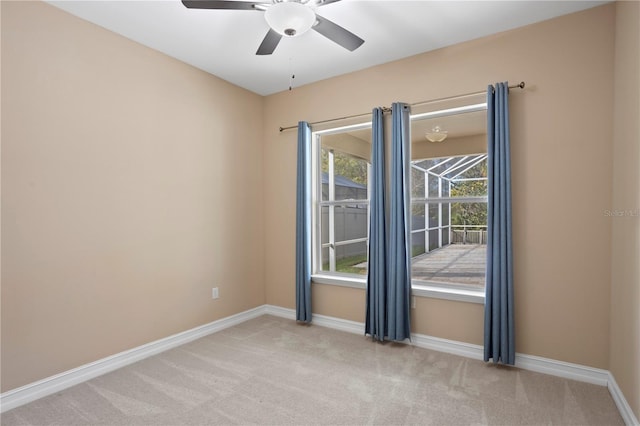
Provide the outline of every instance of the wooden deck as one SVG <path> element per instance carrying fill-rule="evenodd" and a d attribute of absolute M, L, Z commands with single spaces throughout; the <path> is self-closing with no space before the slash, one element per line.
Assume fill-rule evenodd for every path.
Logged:
<path fill-rule="evenodd" d="M 463 284 L 484 287 L 485 283 L 486 249 L 486 245 L 464 244 L 452 244 L 419 256 L 413 259 L 412 279 L 441 282 L 451 284 Z"/>

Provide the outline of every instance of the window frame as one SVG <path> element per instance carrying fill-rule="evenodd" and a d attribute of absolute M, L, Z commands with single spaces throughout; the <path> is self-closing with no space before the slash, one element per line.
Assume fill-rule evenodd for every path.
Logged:
<path fill-rule="evenodd" d="M 361 284 L 366 285 L 366 277 L 361 279 L 360 275 L 335 271 L 335 256 L 329 256 L 329 271 L 322 270 L 322 254 L 323 246 L 329 246 L 333 240 L 334 247 L 362 242 L 368 244 L 369 236 L 371 171 L 371 163 L 367 161 L 367 200 L 334 200 L 332 184 L 335 177 L 332 161 L 329 162 L 329 200 L 322 200 L 321 141 L 322 136 L 343 133 L 349 131 L 363 130 L 372 128 L 372 121 L 312 132 L 312 244 L 312 281 L 328 284 L 335 283 L 346 286 L 360 288 Z M 346 206 L 348 205 L 366 205 L 366 211 L 367 223 L 366 227 L 367 233 L 366 237 L 342 241 L 335 243 L 335 227 L 333 220 L 332 210 L 337 206 Z M 322 207 L 329 207 L 329 243 L 322 244 Z"/>
<path fill-rule="evenodd" d="M 367 129 L 372 127 L 372 120 L 359 123 L 322 130 L 312 131 L 312 168 L 311 172 L 312 186 L 312 273 L 311 278 L 313 284 L 328 285 L 361 289 L 366 289 L 367 278 L 345 273 L 321 271 L 321 231 L 320 226 L 321 212 L 322 180 L 319 171 L 321 170 L 320 165 L 321 136 L 339 133 L 347 131 Z M 414 282 L 412 279 L 411 297 L 424 297 L 480 304 L 485 304 L 485 289 L 479 290 L 453 284 L 443 285 L 436 283 Z M 487 102 L 411 115 L 410 121 L 427 118 L 433 118 L 457 114 L 487 110 Z M 369 238 L 371 170 L 371 164 L 368 162 L 367 213 L 367 243 Z M 471 200 L 486 197 L 468 197 Z M 455 201 L 461 201 L 457 197 Z"/>

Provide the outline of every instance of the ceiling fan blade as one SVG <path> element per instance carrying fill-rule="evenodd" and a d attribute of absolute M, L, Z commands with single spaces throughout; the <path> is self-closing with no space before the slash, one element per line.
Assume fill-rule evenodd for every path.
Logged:
<path fill-rule="evenodd" d="M 240 1 L 224 0 L 181 0 L 184 6 L 191 9 L 219 9 L 242 10 L 259 10 L 254 6 L 264 4 L 264 3 Z"/>
<path fill-rule="evenodd" d="M 256 53 L 256 55 L 268 55 L 272 54 L 275 49 L 278 45 L 282 37 L 283 36 L 272 29 L 270 29 L 263 40 Z"/>
<path fill-rule="evenodd" d="M 348 50 L 353 51 L 359 47 L 364 43 L 364 40 L 347 30 L 331 21 L 316 14 L 317 24 L 312 27 L 314 30 Z"/>

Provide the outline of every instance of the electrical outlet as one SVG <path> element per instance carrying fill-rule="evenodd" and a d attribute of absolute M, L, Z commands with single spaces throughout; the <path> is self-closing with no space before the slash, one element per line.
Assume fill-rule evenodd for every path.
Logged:
<path fill-rule="evenodd" d="M 216 286 L 215 288 L 212 288 L 212 299 L 218 299 L 219 297 L 219 290 Z"/>

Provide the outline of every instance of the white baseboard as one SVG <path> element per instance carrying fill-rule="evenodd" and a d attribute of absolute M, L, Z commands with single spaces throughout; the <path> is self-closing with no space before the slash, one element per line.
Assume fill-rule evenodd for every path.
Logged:
<path fill-rule="evenodd" d="M 4 393 L 0 394 L 0 413 L 49 395 L 151 356 L 265 314 L 295 320 L 295 310 L 272 305 L 264 305 L 212 322 L 114 355 Z M 607 386 L 627 426 L 639 426 L 638 421 L 612 375 L 609 371 L 530 355 L 516 354 L 516 366 L 523 369 L 598 385 Z M 483 350 L 482 346 L 414 333 L 410 342 L 415 346 L 479 360 L 483 360 Z M 321 315 L 314 314 L 312 318 L 313 324 L 355 334 L 364 335 L 364 323 Z"/>
<path fill-rule="evenodd" d="M 483 350 L 482 346 L 430 336 L 414 333 L 411 336 L 412 345 L 423 348 L 452 354 L 478 360 L 483 360 Z"/>
<path fill-rule="evenodd" d="M 1 413 L 78 384 L 151 356 L 170 349 L 257 317 L 265 313 L 265 305 L 234 315 L 143 345 L 81 366 L 27 385 L 0 394 L 0 413 Z"/>
<path fill-rule="evenodd" d="M 481 346 L 439 338 L 413 333 L 409 344 L 424 348 L 453 354 L 475 359 L 483 359 L 483 350 Z M 360 335 L 365 335 L 365 327 L 364 323 L 353 321 L 317 314 L 312 314 L 312 324 Z M 295 320 L 295 310 L 266 304 L 265 313 L 280 317 Z"/>
<path fill-rule="evenodd" d="M 640 422 L 632 410 L 618 385 L 612 373 L 608 372 L 608 378 L 609 380 L 607 386 L 610 393 L 624 421 L 627 426 L 639 426 Z"/>
<path fill-rule="evenodd" d="M 541 357 L 530 355 L 516 354 L 516 360 L 515 365 L 520 368 L 527 370 L 551 375 L 564 378 L 603 386 L 607 386 L 609 378 L 609 371 L 595 368 Z"/>
<path fill-rule="evenodd" d="M 316 325 L 356 334 L 364 335 L 364 324 L 357 322 L 323 315 L 313 314 L 312 317 L 312 323 Z M 295 320 L 295 310 L 272 305 L 265 305 L 265 314 L 268 314 L 288 319 Z"/>
<path fill-rule="evenodd" d="M 516 354 L 516 366 L 522 369 L 551 375 L 559 377 L 603 386 L 607 386 L 627 426 L 639 426 L 638 421 L 610 372 L 606 370 L 525 354 Z M 484 360 L 484 350 L 482 346 L 414 333 L 411 337 L 411 344 L 423 348 L 452 354 L 478 360 Z M 364 334 L 364 323 L 355 322 L 327 316 L 314 314 L 311 322 L 316 325 L 362 335 Z M 295 310 L 271 305 L 265 305 L 265 313 L 289 319 L 295 319 Z"/>
<path fill-rule="evenodd" d="M 264 305 L 265 310 L 265 314 L 267 314 L 287 319 L 295 320 L 295 310 L 288 308 L 284 308 L 279 306 L 271 305 Z"/>

